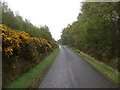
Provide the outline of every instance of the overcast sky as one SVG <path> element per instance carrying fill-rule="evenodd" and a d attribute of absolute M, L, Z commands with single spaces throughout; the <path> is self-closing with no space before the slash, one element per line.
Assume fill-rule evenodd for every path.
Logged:
<path fill-rule="evenodd" d="M 15 12 L 18 11 L 20 15 L 24 18 L 26 18 L 33 24 L 37 26 L 42 25 L 47 25 L 49 28 L 52 35 L 55 40 L 56 40 L 60 39 L 61 33 L 63 28 L 67 27 L 67 25 L 72 23 L 73 22 L 77 20 L 77 17 L 80 11 L 81 6 L 81 2 L 84 0 L 1 0 L 4 1 L 8 2 L 9 7 Z"/>

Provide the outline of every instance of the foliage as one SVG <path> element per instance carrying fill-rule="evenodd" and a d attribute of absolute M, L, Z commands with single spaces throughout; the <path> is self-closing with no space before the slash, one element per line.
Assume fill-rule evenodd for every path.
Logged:
<path fill-rule="evenodd" d="M 29 37 L 31 36 L 27 33 L 23 31 L 20 31 L 22 32 L 9 28 L 6 26 L 2 24 L 1 23 L 0 28 L 2 31 L 2 48 L 3 62 L 2 60 L 3 66 L 3 75 L 4 75 L 3 78 L 3 85 L 7 84 L 9 82 L 5 82 L 8 76 L 9 80 L 16 79 L 15 74 L 18 74 L 18 76 L 16 75 L 17 77 L 28 70 L 32 67 L 40 62 L 42 58 L 40 58 L 44 56 L 53 50 L 57 45 L 55 42 L 49 41 L 45 39 L 34 37 Z M 6 75 L 6 73 L 9 73 L 9 76 L 8 74 L 6 78 Z M 29 64 L 26 66 L 24 66 L 24 64 Z M 24 69 L 21 71 L 20 71 L 23 67 Z M 23 66 L 19 66 L 21 65 L 23 64 Z"/>
<path fill-rule="evenodd" d="M 23 17 L 19 15 L 19 12 L 14 13 L 9 7 L 7 3 L 5 2 L 1 2 L 0 0 L 0 18 L 2 15 L 2 23 L 0 26 L 0 30 L 2 30 L 2 33 L 0 33 L 0 45 L 1 45 L 2 42 L 2 47 L 0 46 L 0 54 L 2 50 L 3 62 L 2 60 L 3 66 L 2 65 L 3 73 L 3 87 L 15 80 L 21 75 L 26 72 L 31 68 L 37 64 L 47 55 L 55 48 L 56 48 L 57 44 L 56 43 L 53 39 L 48 27 L 46 26 L 47 25 L 38 27 L 33 25 L 29 20 L 21 18 Z"/>
<path fill-rule="evenodd" d="M 120 2 L 84 2 L 82 6 L 81 12 L 78 16 L 78 20 L 74 22 L 63 30 L 61 38 L 62 38 L 61 40 L 62 44 L 67 44 L 72 46 L 94 57 L 99 60 L 104 61 L 102 62 L 106 63 L 114 68 L 119 70 L 118 65 L 119 64 L 113 65 L 115 66 L 111 65 L 111 62 L 115 63 L 116 62 L 116 58 L 120 58 L 120 54 L 117 53 L 120 51 L 118 47 L 120 45 L 119 40 L 120 42 L 120 38 L 117 36 L 120 36 L 120 30 L 119 26 L 120 16 L 119 18 L 120 12 L 119 8 L 120 6 Z"/>
<path fill-rule="evenodd" d="M 119 82 L 120 83 L 119 79 L 120 73 L 116 70 L 99 61 L 82 52 L 73 48 L 69 47 L 71 50 L 72 50 L 81 57 L 85 60 L 92 66 L 93 66 L 93 68 L 100 72 L 102 74 L 107 78 L 116 84 L 116 87 L 119 87 L 120 86 Z M 117 58 L 116 61 L 118 60 Z M 117 65 L 116 63 L 115 65 Z"/>
<path fill-rule="evenodd" d="M 50 32 L 49 33 L 49 28 L 45 25 L 46 26 L 37 27 L 35 26 L 28 20 L 27 19 L 23 20 L 22 16 L 19 15 L 19 12 L 17 12 L 14 14 L 12 10 L 9 8 L 7 3 L 5 1 L 4 3 L 3 1 L 2 6 L 1 8 L 0 6 L 0 11 L 2 7 L 2 25 L 3 24 L 4 24 L 9 27 L 13 29 L 19 30 L 20 31 L 24 31 L 28 33 L 30 33 L 28 34 L 32 37 L 37 37 L 42 38 L 53 41 L 53 39 Z"/>
<path fill-rule="evenodd" d="M 23 75 L 17 80 L 12 83 L 6 87 L 4 88 L 36 88 L 37 85 L 36 84 L 40 83 L 46 74 L 51 65 L 55 59 L 55 58 L 58 54 L 59 50 L 59 48 L 56 48 L 54 51 L 41 62 L 30 70 L 30 71 L 27 72 Z"/>

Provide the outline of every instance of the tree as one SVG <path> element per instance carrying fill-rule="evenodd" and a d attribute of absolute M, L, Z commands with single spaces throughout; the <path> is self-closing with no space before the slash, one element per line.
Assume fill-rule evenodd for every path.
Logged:
<path fill-rule="evenodd" d="M 2 24 L 4 24 L 13 29 L 19 30 L 20 31 L 24 31 L 30 34 L 30 36 L 35 37 L 43 38 L 48 40 L 53 41 L 53 39 L 48 27 L 46 25 L 41 27 L 37 27 L 32 24 L 28 19 L 23 20 L 22 16 L 20 16 L 19 12 L 16 12 L 16 16 L 10 8 L 9 8 L 7 3 L 5 2 L 2 3 L 2 8 L 1 7 L 0 9 L 2 9 L 2 20 Z"/>
<path fill-rule="evenodd" d="M 116 58 L 118 58 L 118 45 L 119 45 L 118 41 L 120 41 L 120 39 L 117 37 L 120 35 L 119 30 L 120 30 L 119 28 L 120 10 L 117 8 L 120 7 L 120 1 L 119 3 L 115 2 L 114 3 L 110 2 L 84 2 L 81 9 L 82 13 L 79 13 L 78 18 L 77 16 L 77 21 L 72 23 L 72 25 L 70 25 L 64 29 L 62 33 L 61 40 L 64 43 L 62 44 L 67 44 L 72 46 L 87 53 L 92 56 L 107 63 L 115 63 L 113 67 L 116 68 L 118 67 L 118 62 Z"/>

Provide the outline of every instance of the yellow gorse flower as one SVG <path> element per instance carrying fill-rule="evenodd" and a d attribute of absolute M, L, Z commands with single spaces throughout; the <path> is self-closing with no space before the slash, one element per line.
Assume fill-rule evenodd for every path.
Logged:
<path fill-rule="evenodd" d="M 6 26 L 2 24 L 0 24 L 0 29 L 2 30 L 2 34 L 0 35 L 2 35 L 3 49 L 3 54 L 9 57 L 10 56 L 14 54 L 13 52 L 17 50 L 17 52 L 20 52 L 21 48 L 26 44 L 30 44 L 31 41 L 33 41 L 35 45 L 34 47 L 35 49 L 40 48 L 38 49 L 43 50 L 43 52 L 45 51 L 46 52 L 50 50 L 52 50 L 54 44 L 49 42 L 45 39 L 34 37 L 30 37 L 29 34 L 23 31 L 19 32 L 21 31 L 18 31 L 11 29 Z M 35 56 L 35 53 L 33 53 L 33 56 Z M 34 49 L 33 51 L 35 51 Z"/>
<path fill-rule="evenodd" d="M 12 51 L 14 50 L 10 47 L 4 49 L 6 55 L 11 56 L 9 55 L 13 55 Z"/>
<path fill-rule="evenodd" d="M 2 51 L 2 47 L 0 45 L 0 51 Z"/>
<path fill-rule="evenodd" d="M 12 69 L 16 69 L 16 67 L 14 64 L 12 65 L 11 66 Z"/>

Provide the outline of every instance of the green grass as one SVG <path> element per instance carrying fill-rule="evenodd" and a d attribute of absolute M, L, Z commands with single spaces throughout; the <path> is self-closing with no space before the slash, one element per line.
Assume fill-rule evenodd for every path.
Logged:
<path fill-rule="evenodd" d="M 112 68 L 97 60 L 82 52 L 73 48 L 68 46 L 71 50 L 72 50 L 82 58 L 86 61 L 93 67 L 107 78 L 117 85 L 118 86 L 120 86 L 120 82 L 119 77 L 120 79 L 120 73 L 116 70 Z"/>
<path fill-rule="evenodd" d="M 30 70 L 30 71 L 26 73 L 17 80 L 12 83 L 8 86 L 6 87 L 9 88 L 28 88 L 29 87 L 36 82 L 36 79 L 40 78 L 38 79 L 42 78 L 40 79 L 44 78 L 45 75 L 48 70 L 52 64 L 58 54 L 59 50 L 59 48 L 56 49 L 48 56 L 41 62 Z"/>

